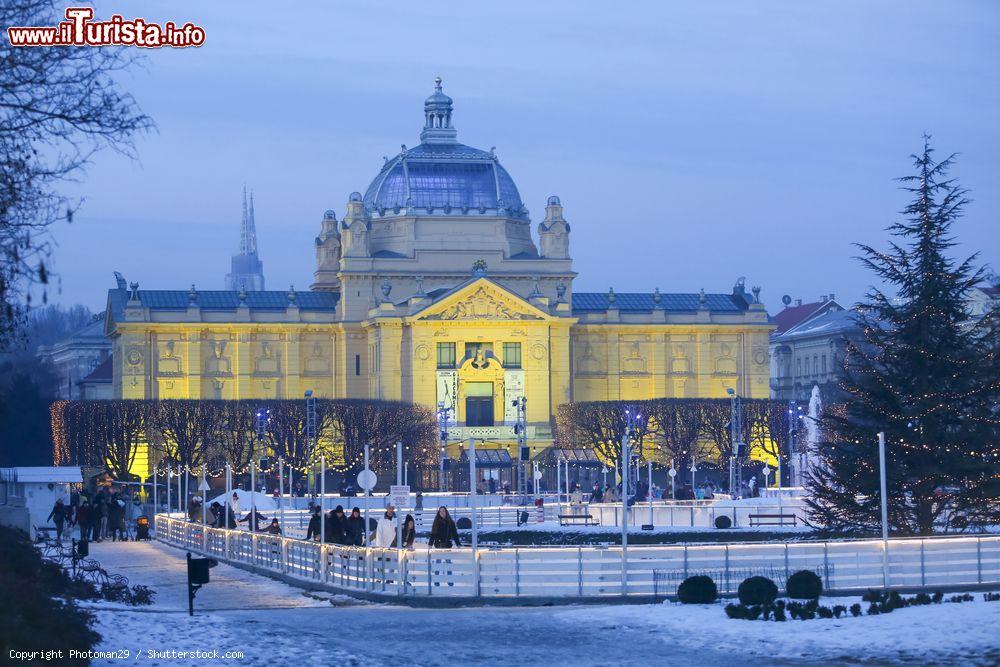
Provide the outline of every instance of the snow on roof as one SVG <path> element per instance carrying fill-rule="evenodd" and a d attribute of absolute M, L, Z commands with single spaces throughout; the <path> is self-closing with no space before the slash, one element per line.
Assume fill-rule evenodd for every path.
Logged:
<path fill-rule="evenodd" d="M 23 483 L 79 483 L 83 481 L 80 467 L 66 466 L 62 467 L 17 467 L 0 469 L 0 481 Z"/>

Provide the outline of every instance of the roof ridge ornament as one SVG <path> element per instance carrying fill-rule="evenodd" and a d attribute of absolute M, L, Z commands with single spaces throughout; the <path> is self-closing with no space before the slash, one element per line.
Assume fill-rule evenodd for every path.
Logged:
<path fill-rule="evenodd" d="M 664 307 L 662 301 L 662 296 L 658 287 L 656 287 L 653 294 L 654 310 L 662 310 Z"/>
<path fill-rule="evenodd" d="M 480 258 L 475 261 L 472 268 L 472 277 L 485 277 L 487 274 L 487 264 L 484 259 Z"/>
<path fill-rule="evenodd" d="M 452 144 L 457 143 L 457 131 L 452 125 L 451 119 L 453 108 L 452 99 L 442 92 L 442 80 L 439 75 L 435 80 L 435 92 L 425 100 L 424 106 L 425 124 L 420 136 L 421 143 L 431 144 Z"/>

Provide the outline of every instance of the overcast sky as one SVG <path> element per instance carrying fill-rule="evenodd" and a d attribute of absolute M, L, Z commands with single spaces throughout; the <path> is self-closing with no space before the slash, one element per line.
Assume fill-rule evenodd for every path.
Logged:
<path fill-rule="evenodd" d="M 538 224 L 548 195 L 560 195 L 571 227 L 577 291 L 728 291 L 740 275 L 761 288 L 770 312 L 778 311 L 782 293 L 810 300 L 832 291 L 844 302 L 860 298 L 871 280 L 854 259 L 853 241 L 885 245 L 885 228 L 907 201 L 893 179 L 908 173 L 926 130 L 941 153 L 961 152 L 955 174 L 972 192 L 973 203 L 956 229 L 963 253 L 981 250 L 983 262 L 1000 265 L 996 220 L 1000 202 L 1000 2 L 538 2 L 203 2 L 97 2 L 98 18 L 141 10 L 149 20 L 193 21 L 205 27 L 208 41 L 199 49 L 149 51 L 144 66 L 122 79 L 159 128 L 138 141 L 139 162 L 111 153 L 100 154 L 71 193 L 87 198 L 74 224 L 55 229 L 61 303 L 102 308 L 116 269 L 145 289 L 220 289 L 238 243 L 242 185 L 255 191 L 258 233 L 268 289 L 307 288 L 314 268 L 313 240 L 328 207 L 341 217 L 349 193 L 365 190 L 387 156 L 418 143 L 423 103 L 439 74 L 455 104 L 454 120 L 462 143 L 497 152 Z"/>

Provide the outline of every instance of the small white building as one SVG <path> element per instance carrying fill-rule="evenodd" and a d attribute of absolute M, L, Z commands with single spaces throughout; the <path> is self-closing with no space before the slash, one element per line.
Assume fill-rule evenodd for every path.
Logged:
<path fill-rule="evenodd" d="M 54 526 L 47 518 L 56 500 L 62 498 L 65 503 L 69 503 L 71 485 L 83 483 L 81 467 L 63 466 L 65 467 L 22 467 L 0 468 L 0 523 L 27 531 L 34 540 L 35 527 Z"/>

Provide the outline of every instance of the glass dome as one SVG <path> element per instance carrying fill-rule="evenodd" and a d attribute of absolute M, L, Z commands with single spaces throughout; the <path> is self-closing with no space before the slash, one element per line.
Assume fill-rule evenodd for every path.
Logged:
<path fill-rule="evenodd" d="M 406 214 L 462 215 L 485 214 L 527 219 L 527 213 L 513 180 L 492 152 L 487 152 L 456 142 L 457 133 L 452 123 L 452 100 L 441 91 L 441 81 L 437 78 L 435 93 L 425 101 L 425 125 L 421 134 L 421 143 L 414 148 L 403 151 L 385 164 L 364 194 L 364 204 L 369 213 L 378 215 L 397 214 L 405 210 Z"/>
<path fill-rule="evenodd" d="M 373 180 L 364 197 L 366 208 L 373 213 L 383 214 L 389 210 L 396 212 L 402 209 L 430 209 L 435 213 L 462 213 L 475 212 L 508 215 L 512 217 L 521 217 L 526 215 L 518 190 L 509 174 L 490 153 L 460 144 L 428 144 L 424 143 L 403 153 L 386 163 L 379 175 Z"/>

